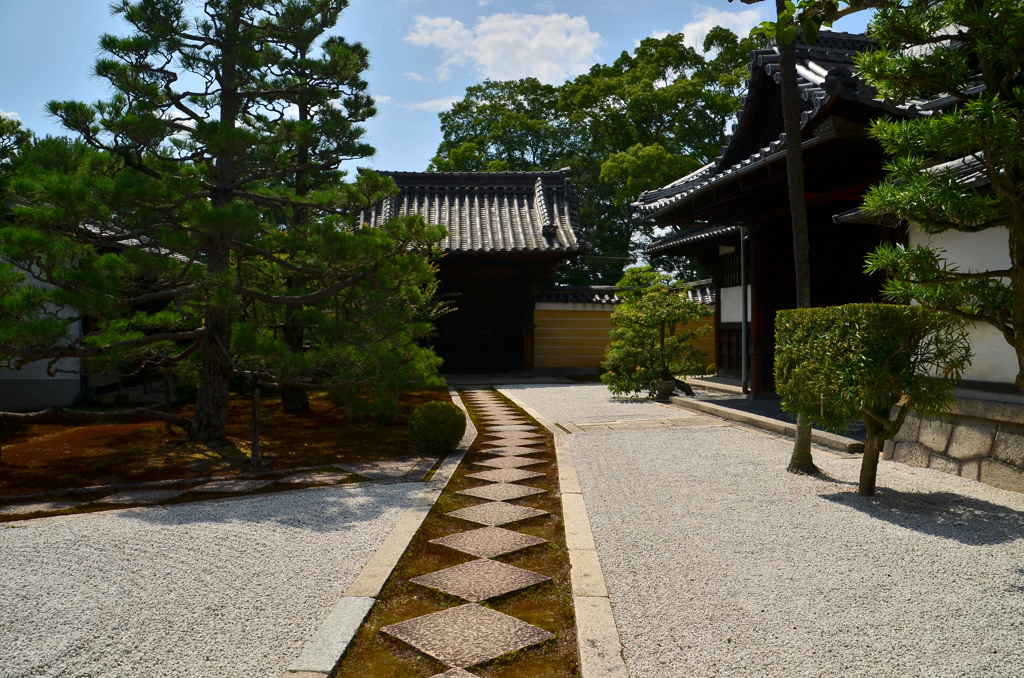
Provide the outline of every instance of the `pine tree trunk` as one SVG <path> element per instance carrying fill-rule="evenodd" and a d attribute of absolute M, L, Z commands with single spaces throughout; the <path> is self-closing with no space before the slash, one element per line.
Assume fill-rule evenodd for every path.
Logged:
<path fill-rule="evenodd" d="M 205 321 L 207 329 L 211 334 L 204 342 L 199 370 L 199 389 L 192 429 L 192 438 L 201 441 L 226 441 L 226 426 L 228 406 L 230 398 L 230 377 L 232 368 L 224 349 L 229 349 L 231 344 L 231 302 L 211 303 L 207 305 Z M 224 243 L 211 243 L 207 250 L 207 271 L 211 278 L 229 269 L 230 251 Z M 219 338 L 222 348 L 214 337 Z"/>
<path fill-rule="evenodd" d="M 867 432 L 865 448 L 860 475 L 858 495 L 863 496 L 875 496 L 877 470 L 882 443 L 877 426 L 870 418 L 865 417 Z"/>
<path fill-rule="evenodd" d="M 776 38 L 780 56 L 780 86 L 784 125 L 788 188 L 792 225 L 797 308 L 807 308 L 811 306 L 810 282 L 810 261 L 808 235 L 807 212 L 804 191 L 804 167 L 801 142 L 801 107 L 797 80 L 796 63 L 797 59 L 795 41 L 787 45 L 780 34 Z M 787 470 L 792 473 L 819 474 L 819 469 L 815 466 L 811 453 L 811 426 L 806 417 L 798 414 L 796 437 L 792 456 Z M 776 0 L 777 10 L 780 15 L 785 11 L 784 0 Z"/>

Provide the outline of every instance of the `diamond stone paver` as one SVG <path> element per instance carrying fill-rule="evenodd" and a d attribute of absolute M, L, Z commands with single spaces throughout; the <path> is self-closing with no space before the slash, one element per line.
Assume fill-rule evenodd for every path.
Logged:
<path fill-rule="evenodd" d="M 527 441 L 534 442 L 538 442 L 543 439 L 543 435 L 539 433 L 519 431 L 509 431 L 507 432 L 487 432 L 486 437 L 490 439 L 486 442 L 493 442 L 496 440 L 511 442 Z"/>
<path fill-rule="evenodd" d="M 552 634 L 537 627 L 504 614 L 473 603 L 463 605 L 382 628 L 382 632 L 393 636 L 451 667 L 463 668 L 476 665 L 553 638 Z"/>
<path fill-rule="evenodd" d="M 0 515 L 25 515 L 40 512 L 52 512 L 75 508 L 83 504 L 80 502 L 27 502 L 0 507 Z"/>
<path fill-rule="evenodd" d="M 497 469 L 493 470 L 469 474 L 465 477 L 469 478 L 501 483 L 508 482 L 514 482 L 539 477 L 546 475 L 545 473 L 536 472 L 523 469 Z"/>
<path fill-rule="evenodd" d="M 543 493 L 547 491 L 539 488 L 508 483 L 497 483 L 459 491 L 458 494 L 472 496 L 493 501 L 506 501 Z"/>
<path fill-rule="evenodd" d="M 482 558 L 492 558 L 546 542 L 548 540 L 493 526 L 489 526 L 434 539 L 431 543 L 442 545 Z"/>
<path fill-rule="evenodd" d="M 134 489 L 124 491 L 98 500 L 98 503 L 112 504 L 151 504 L 156 503 L 184 494 L 186 490 L 162 489 Z"/>
<path fill-rule="evenodd" d="M 335 484 L 343 480 L 351 477 L 351 473 L 307 472 L 301 472 L 281 479 L 277 482 L 296 484 Z"/>
<path fill-rule="evenodd" d="M 474 462 L 475 465 L 488 466 L 494 468 L 518 468 L 538 464 L 547 463 L 543 460 L 534 459 L 518 456 L 504 456 L 497 458 Z"/>
<path fill-rule="evenodd" d="M 511 432 L 515 431 L 526 432 L 531 432 L 539 430 L 536 425 L 526 424 L 509 424 L 507 425 L 500 425 L 488 426 L 488 432 Z"/>
<path fill-rule="evenodd" d="M 522 456 L 541 453 L 545 451 L 543 448 L 533 448 L 516 446 L 510 447 L 502 447 L 488 448 L 480 450 L 483 453 L 501 456 Z"/>
<path fill-rule="evenodd" d="M 191 489 L 190 491 L 201 492 L 249 492 L 269 485 L 275 481 L 269 480 L 252 480 L 236 479 L 234 480 L 222 480 L 210 482 Z"/>
<path fill-rule="evenodd" d="M 550 580 L 550 578 L 524 569 L 487 559 L 479 559 L 414 578 L 412 582 L 456 596 L 472 602 L 477 602 L 500 596 Z"/>
<path fill-rule="evenodd" d="M 441 674 L 437 674 L 431 678 L 475 678 L 474 675 L 460 668 L 454 668 Z"/>
<path fill-rule="evenodd" d="M 485 525 L 498 526 L 542 515 L 547 515 L 547 511 L 524 506 L 510 504 L 503 502 L 492 502 L 465 508 L 450 512 L 445 515 Z"/>

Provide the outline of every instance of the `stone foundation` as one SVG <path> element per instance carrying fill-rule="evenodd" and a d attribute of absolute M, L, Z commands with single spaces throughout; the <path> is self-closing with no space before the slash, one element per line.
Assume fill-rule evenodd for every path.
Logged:
<path fill-rule="evenodd" d="M 934 469 L 985 483 L 1006 490 L 1024 492 L 1024 404 L 965 398 L 958 398 L 955 414 L 944 420 L 926 418 L 920 419 L 911 413 L 897 436 L 886 442 L 883 451 L 883 458 L 915 466 Z"/>

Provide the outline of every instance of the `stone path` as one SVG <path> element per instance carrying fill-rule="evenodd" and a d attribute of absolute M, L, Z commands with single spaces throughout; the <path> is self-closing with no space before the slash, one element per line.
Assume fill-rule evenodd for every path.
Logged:
<path fill-rule="evenodd" d="M 554 638 L 551 633 L 506 614 L 482 606 L 477 603 L 548 581 L 549 577 L 491 559 L 547 541 L 500 526 L 547 514 L 541 510 L 506 502 L 546 491 L 518 483 L 547 475 L 544 471 L 524 470 L 520 467 L 547 463 L 525 456 L 543 451 L 530 445 L 543 444 L 544 434 L 524 417 L 519 409 L 509 405 L 492 390 L 467 391 L 463 397 L 478 413 L 487 412 L 481 432 L 488 438 L 486 452 L 496 455 L 476 464 L 491 469 L 467 476 L 488 483 L 459 492 L 489 502 L 449 512 L 450 517 L 484 526 L 457 532 L 431 541 L 437 544 L 476 556 L 476 560 L 411 579 L 412 583 L 439 590 L 468 601 L 463 605 L 384 627 L 381 631 L 440 661 L 451 669 L 433 678 L 453 678 L 472 675 L 463 670 Z"/>

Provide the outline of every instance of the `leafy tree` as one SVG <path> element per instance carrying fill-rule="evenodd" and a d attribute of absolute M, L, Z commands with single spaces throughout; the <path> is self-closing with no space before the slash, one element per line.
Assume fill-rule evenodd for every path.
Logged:
<path fill-rule="evenodd" d="M 971 233 L 994 228 L 1007 228 L 1010 267 L 1002 270 L 964 271 L 947 261 L 943 253 L 918 246 L 910 249 L 881 247 L 868 259 L 868 271 L 883 270 L 891 274 L 884 291 L 892 300 L 915 300 L 929 308 L 942 309 L 972 322 L 986 322 L 997 328 L 1016 352 L 1018 364 L 1017 386 L 1024 387 L 1024 52 L 1024 6 L 1015 0 L 891 1 L 875 15 L 870 31 L 882 48 L 857 60 L 861 74 L 886 97 L 897 102 L 946 97 L 954 104 L 949 111 L 907 121 L 877 121 L 870 131 L 889 155 L 888 178 L 869 192 L 864 203 L 869 212 L 892 214 L 931 234 L 952 231 Z"/>
<path fill-rule="evenodd" d="M 92 369 L 115 370 L 138 364 L 176 365 L 194 357 L 200 389 L 190 435 L 208 441 L 224 439 L 231 374 L 240 374 L 268 385 L 361 390 L 386 376 L 389 387 L 412 377 L 430 377 L 437 360 L 411 342 L 428 331 L 433 272 L 426 257 L 442 233 L 415 218 L 394 220 L 381 229 L 361 229 L 356 213 L 395 189 L 392 182 L 369 174 L 353 184 L 341 183 L 340 162 L 372 154 L 359 124 L 376 112 L 361 75 L 368 63 L 365 47 L 323 34 L 335 25 L 348 0 L 207 0 L 193 20 L 186 0 L 122 0 L 112 8 L 135 29 L 129 37 L 103 36 L 95 74 L 110 81 L 114 97 L 100 103 L 51 102 L 48 109 L 85 141 L 65 148 L 66 163 L 55 168 L 38 163 L 16 179 L 16 225 L 0 233 L 0 257 L 48 284 L 45 288 L 21 286 L 12 302 L 24 322 L 0 331 L 0 351 L 14 368 L 33 361 L 75 357 L 92 361 Z M 274 336 L 290 306 L 315 333 L 298 352 Z M 81 319 L 89 323 L 82 337 L 68 341 L 69 329 Z M 40 155 L 53 151 L 53 144 L 39 146 Z M 70 317 L 53 309 L 77 309 Z"/>
<path fill-rule="evenodd" d="M 946 415 L 954 402 L 954 385 L 970 362 L 970 350 L 964 322 L 944 313 L 931 311 L 922 307 L 873 304 L 854 304 L 845 306 L 779 311 L 776 326 L 776 385 L 785 410 L 798 413 L 819 425 L 843 431 L 851 419 L 863 419 L 867 432 L 859 489 L 860 496 L 874 496 L 879 454 L 884 442 L 898 433 L 911 407 L 922 415 Z"/>
<path fill-rule="evenodd" d="M 716 155 L 722 140 L 726 120 L 738 110 L 740 88 L 745 80 L 747 56 L 754 43 L 719 27 L 709 32 L 701 53 L 685 45 L 682 34 L 644 40 L 633 53 L 623 52 L 612 64 L 596 65 L 588 72 L 555 88 L 532 79 L 504 82 L 488 82 L 468 88 L 466 97 L 440 116 L 444 138 L 430 169 L 446 171 L 547 170 L 570 166 L 581 194 L 581 218 L 595 251 L 583 267 L 575 266 L 563 271 L 565 281 L 577 283 L 617 281 L 628 262 L 635 260 L 652 234 L 650 225 L 633 223 L 629 205 L 643 191 L 661 186 L 703 165 Z"/>
<path fill-rule="evenodd" d="M 692 346 L 695 340 L 707 333 L 711 326 L 696 324 L 711 315 L 706 305 L 688 298 L 686 285 L 648 267 L 629 268 L 618 284 L 623 301 L 612 314 L 611 322 L 615 327 L 610 334 L 611 342 L 606 352 L 601 379 L 614 394 L 636 394 L 646 391 L 652 398 L 657 390 L 656 382 L 673 380 L 678 375 L 703 373 L 705 354 Z"/>

